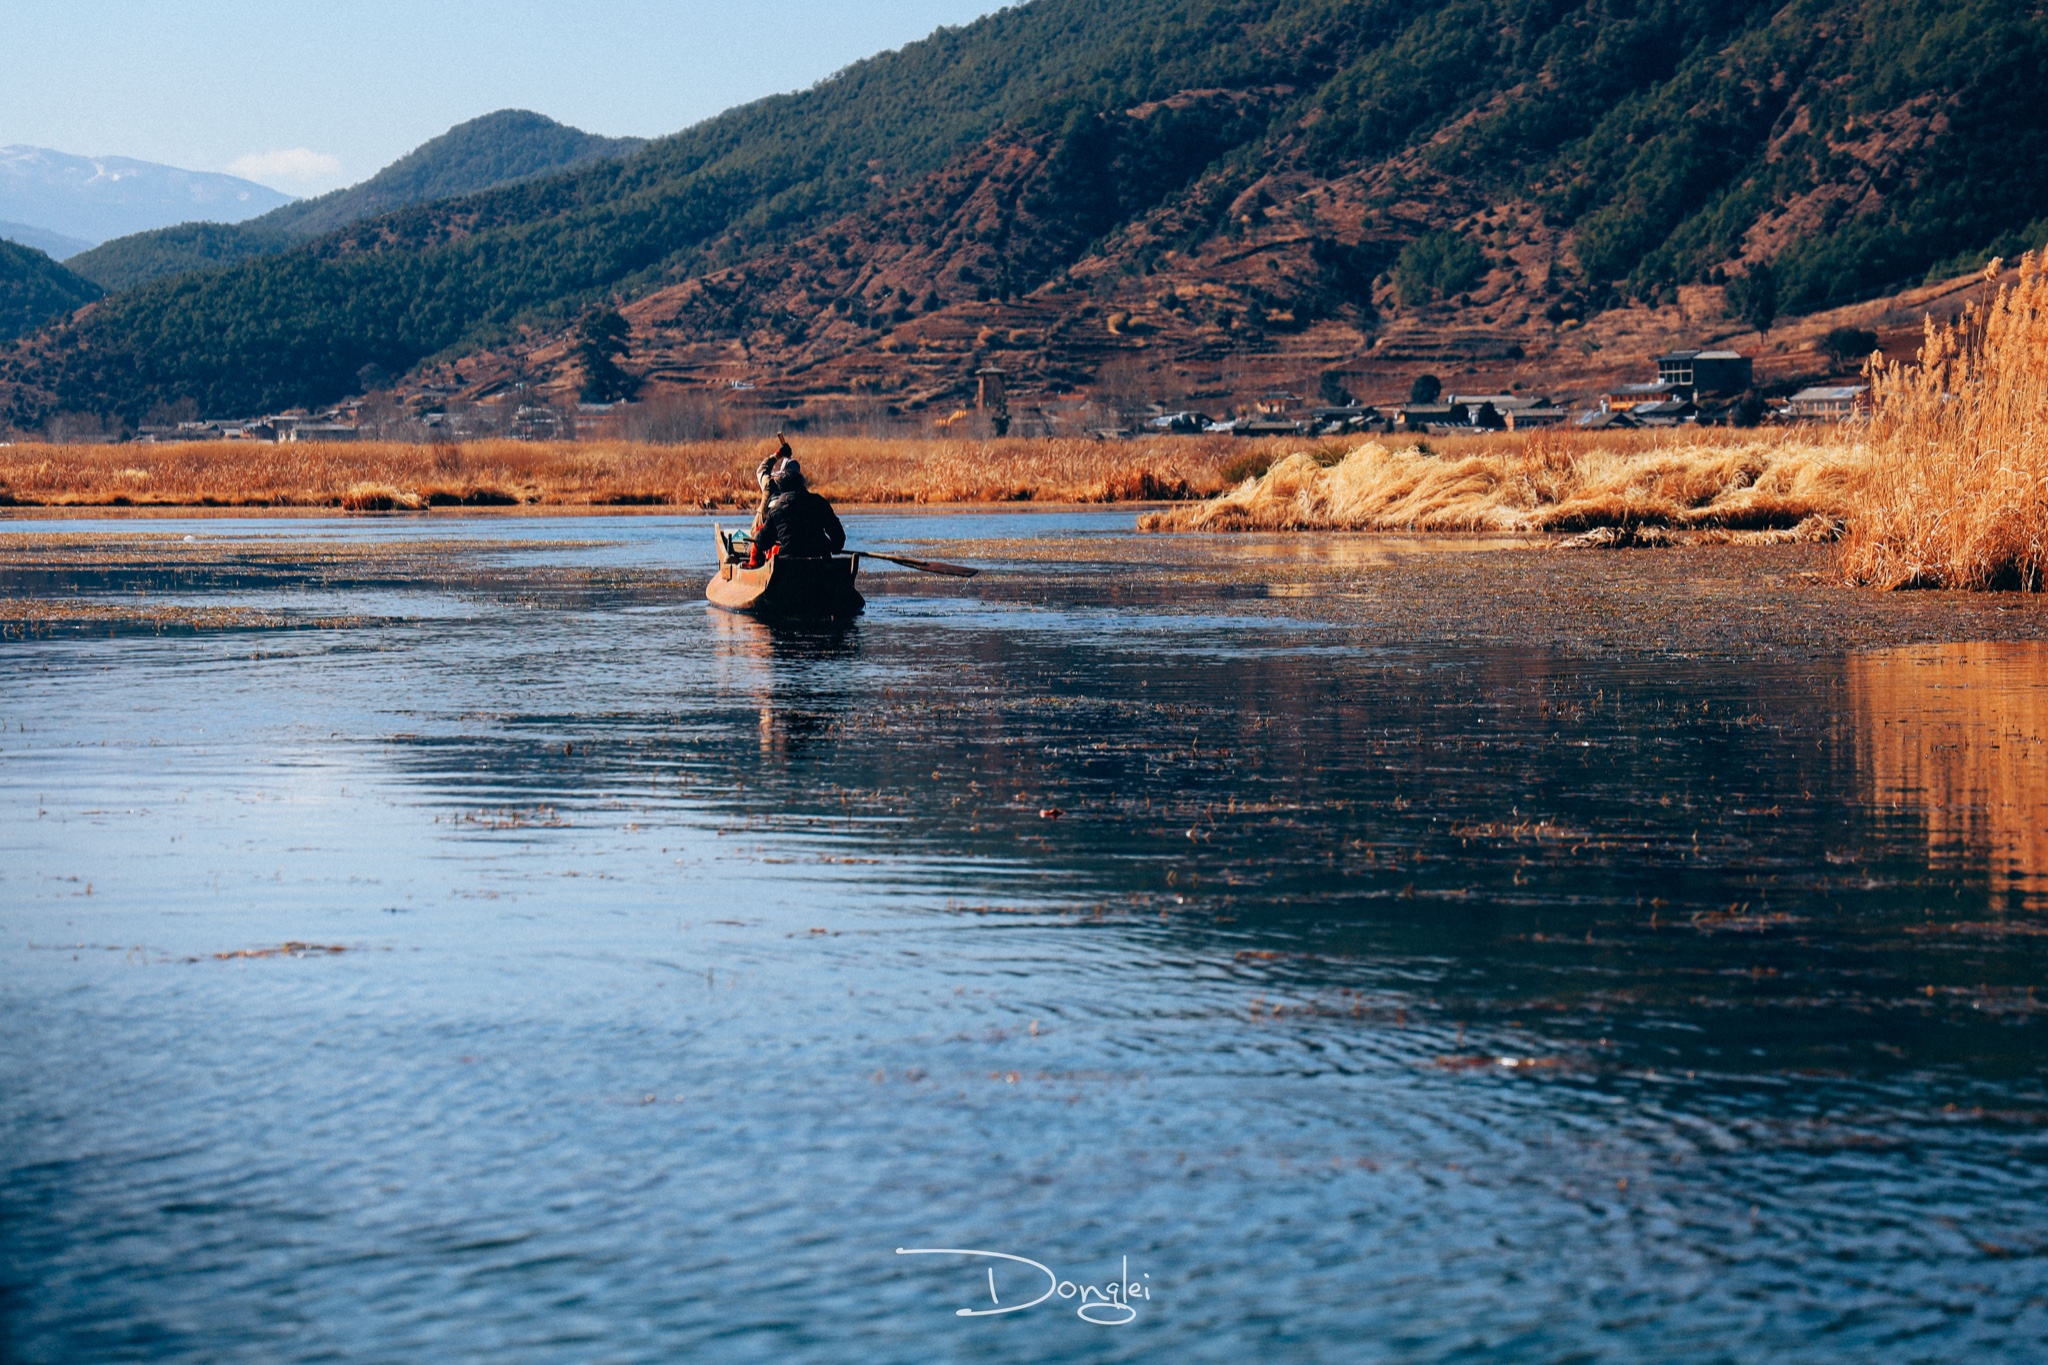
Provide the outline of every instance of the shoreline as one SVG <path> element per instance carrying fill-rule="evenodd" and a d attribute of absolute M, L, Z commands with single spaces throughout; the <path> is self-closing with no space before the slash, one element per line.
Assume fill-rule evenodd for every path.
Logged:
<path fill-rule="evenodd" d="M 361 512 L 330 505 L 222 506 L 202 504 L 69 504 L 0 506 L 0 527 L 15 522 L 86 520 L 329 520 L 345 522 L 447 519 L 480 520 L 526 520 L 548 517 L 630 518 L 663 517 L 715 520 L 751 516 L 752 507 L 702 508 L 673 506 L 547 503 L 506 506 L 441 506 Z M 990 513 L 1050 515 L 1128 511 L 1134 515 L 1171 509 L 1181 504 L 1172 501 L 1116 502 L 1047 501 L 914 503 L 834 501 L 835 510 L 842 515 L 940 516 Z"/>

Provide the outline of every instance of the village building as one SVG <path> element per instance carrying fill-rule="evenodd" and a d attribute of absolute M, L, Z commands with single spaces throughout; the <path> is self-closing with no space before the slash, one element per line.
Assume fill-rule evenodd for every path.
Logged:
<path fill-rule="evenodd" d="M 337 443 L 356 441 L 360 435 L 357 427 L 336 422 L 297 422 L 280 439 L 289 443 L 312 442 Z"/>
<path fill-rule="evenodd" d="M 1677 350 L 1658 357 L 1658 382 L 1687 390 L 1686 398 L 1696 398 L 1702 394 L 1723 395 L 1742 393 L 1753 385 L 1753 361 L 1736 352 L 1727 350 Z"/>
<path fill-rule="evenodd" d="M 1629 412 L 1641 404 L 1662 402 L 1689 396 L 1688 388 L 1674 383 L 1660 380 L 1655 382 L 1626 384 L 1615 386 L 1602 394 L 1599 401 L 1600 411 Z"/>
<path fill-rule="evenodd" d="M 1781 415 L 1792 420 L 1807 421 L 1846 421 L 1868 406 L 1868 385 L 1863 385 L 1809 387 L 1793 394 Z"/>
<path fill-rule="evenodd" d="M 1005 384 L 1007 372 L 999 366 L 989 365 L 974 371 L 977 382 L 976 408 L 987 413 L 994 435 L 1000 438 L 1007 435 L 1011 421 Z"/>
<path fill-rule="evenodd" d="M 510 426 L 509 434 L 513 439 L 549 441 L 568 439 L 573 435 L 574 427 L 573 418 L 565 419 L 563 414 L 551 407 L 542 405 L 522 405 L 515 410 Z"/>
<path fill-rule="evenodd" d="M 1540 396 L 1511 393 L 1489 394 L 1452 394 L 1445 400 L 1454 412 L 1450 423 L 1485 430 L 1510 429 L 1512 414 L 1550 409 L 1549 399 Z"/>
<path fill-rule="evenodd" d="M 1637 424 L 1644 426 L 1672 426 L 1696 420 L 1699 410 L 1689 398 L 1674 397 L 1650 402 L 1636 404 L 1628 413 Z"/>
<path fill-rule="evenodd" d="M 1359 404 L 1315 407 L 1310 413 L 1314 434 L 1332 435 L 1350 432 L 1382 431 L 1391 430 L 1393 423 L 1376 408 Z"/>
<path fill-rule="evenodd" d="M 1233 434 L 1241 436 L 1284 436 L 1308 434 L 1308 422 L 1280 416 L 1263 415 L 1237 420 L 1231 427 Z"/>
<path fill-rule="evenodd" d="M 1444 403 L 1405 403 L 1398 408 L 1400 430 L 1407 432 L 1427 432 L 1432 429 L 1464 424 L 1460 419 L 1463 411 Z"/>

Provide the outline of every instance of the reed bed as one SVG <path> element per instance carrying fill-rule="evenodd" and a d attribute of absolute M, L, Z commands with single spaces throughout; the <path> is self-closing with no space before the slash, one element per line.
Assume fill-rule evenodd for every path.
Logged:
<path fill-rule="evenodd" d="M 1839 566 L 1848 582 L 1884 588 L 2023 589 L 2048 588 L 2048 253 L 2024 256 L 2017 277 L 1946 325 L 1927 320 L 1924 344 L 1914 362 L 1871 362 L 1869 420 L 1830 430 L 1798 427 L 1766 431 L 1550 432 L 1393 445 L 1372 441 L 1345 452 L 1295 450 L 1211 501 L 1144 515 L 1139 527 L 1153 531 L 1378 530 L 1604 532 L 1600 544 L 1669 543 L 1670 536 L 1636 534 L 1642 528 L 1667 528 L 1697 538 L 1843 538 Z M 1987 288 L 1997 283 L 2003 263 L 1994 261 L 1984 273 Z"/>
<path fill-rule="evenodd" d="M 1923 345 L 1914 363 L 1873 363 L 1870 475 L 1843 547 L 1842 568 L 1851 581 L 1887 588 L 2042 589 L 2048 551 L 2048 255 L 2023 256 L 2018 278 L 1947 326 L 1928 322 Z M 1984 277 L 1994 282 L 2003 263 L 1993 261 Z"/>
<path fill-rule="evenodd" d="M 1865 474 L 1866 455 L 1857 447 L 1801 432 L 1706 431 L 1538 432 L 1521 437 L 1452 438 L 1398 447 L 1372 440 L 1347 452 L 1295 452 L 1212 501 L 1143 515 L 1140 528 L 1155 531 L 1368 530 L 1581 532 L 1596 528 L 1662 528 L 1725 533 L 1799 531 L 1802 538 L 1830 538 L 1852 508 Z"/>
<path fill-rule="evenodd" d="M 732 441 L 668 444 L 618 442 L 538 443 L 505 440 L 457 444 L 220 442 L 152 445 L 19 445 L 0 448 L 0 505 L 67 507 L 106 506 L 326 507 L 350 511 L 394 511 L 446 506 L 657 506 L 694 509 L 752 506 L 758 496 L 753 473 L 768 444 Z M 853 504 L 1156 501 L 1209 496 L 1230 484 L 1224 469 L 1234 460 L 1273 458 L 1273 452 L 1229 438 L 1166 437 L 1128 442 L 1073 440 L 924 441 L 828 438 L 794 443 L 813 487 L 835 501 Z"/>

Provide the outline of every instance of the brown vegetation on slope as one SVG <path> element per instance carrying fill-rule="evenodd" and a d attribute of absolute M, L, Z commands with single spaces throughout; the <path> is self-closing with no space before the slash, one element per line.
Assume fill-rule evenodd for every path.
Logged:
<path fill-rule="evenodd" d="M 378 511 L 441 506 L 660 506 L 693 509 L 751 506 L 757 498 L 753 470 L 768 447 L 758 442 L 723 441 L 668 445 L 623 442 L 553 443 L 494 441 L 457 445 L 216 442 L 160 445 L 0 446 L 0 506 L 337 507 L 345 510 Z M 797 447 L 814 488 L 843 503 L 1130 502 L 1206 496 L 1226 486 L 1225 464 L 1252 452 L 1229 438 L 1167 438 L 1141 442 L 820 439 Z"/>
<path fill-rule="evenodd" d="M 1643 379 L 1648 358 L 1671 347 L 1729 346 L 1755 357 L 1759 382 L 1786 387 L 1836 370 L 1821 340 L 1836 327 L 1871 328 L 1894 355 L 1910 349 L 1924 313 L 1951 317 L 1972 275 L 1774 323 L 1766 334 L 1731 316 L 1724 285 L 1687 284 L 1632 303 L 1580 297 L 1570 238 L 1534 201 L 1500 196 L 1441 169 L 1462 122 L 1389 158 L 1327 178 L 1306 168 L 1288 141 L 1249 183 L 1215 171 L 1074 254 L 1061 226 L 1031 212 L 1049 184 L 1045 139 L 995 136 L 878 204 L 773 249 L 750 251 L 729 237 L 704 254 L 740 262 L 658 288 L 621 307 L 630 332 L 620 365 L 641 382 L 641 396 L 715 393 L 740 380 L 754 399 L 822 426 L 886 404 L 903 426 L 928 426 L 973 394 L 973 371 L 988 363 L 1006 368 L 1019 431 L 1039 430 L 1038 411 L 1085 389 L 1099 400 L 1107 389 L 1221 415 L 1274 388 L 1313 397 L 1325 372 L 1362 399 L 1397 401 L 1425 371 L 1459 392 L 1539 391 L 1588 398 L 1610 384 Z M 494 398 L 519 385 L 565 400 L 582 385 L 574 327 L 561 327 L 416 371 L 400 397 Z M 1453 232 L 1485 248 L 1487 269 L 1466 291 L 1431 302 L 1404 301 L 1389 272 L 1403 244 L 1430 230 Z M 1807 203 L 1774 215 L 1746 250 L 1750 260 L 1770 260 L 1807 225 Z M 1875 174 L 1864 149 L 1842 149 L 1858 184 Z M 1250 98 L 1250 92 L 1186 92 L 1175 99 Z"/>
<path fill-rule="evenodd" d="M 1881 587 L 2018 588 L 2041 591 L 2048 566 L 2048 256 L 2024 256 L 2018 278 L 1949 326 L 1928 322 L 1917 363 L 1877 363 L 1871 371 L 1875 408 L 1869 487 L 1851 524 L 1842 562 L 1852 580 Z M 1997 277 L 1995 261 L 1985 279 Z"/>

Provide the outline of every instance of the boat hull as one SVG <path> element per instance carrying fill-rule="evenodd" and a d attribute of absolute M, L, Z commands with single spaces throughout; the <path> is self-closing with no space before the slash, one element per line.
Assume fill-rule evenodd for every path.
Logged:
<path fill-rule="evenodd" d="M 724 562 L 706 587 L 707 600 L 724 610 L 757 616 L 800 617 L 816 619 L 848 618 L 863 610 L 864 599 L 855 586 L 859 559 L 853 555 L 824 558 L 784 558 L 777 555 L 755 570 L 733 561 Z"/>

